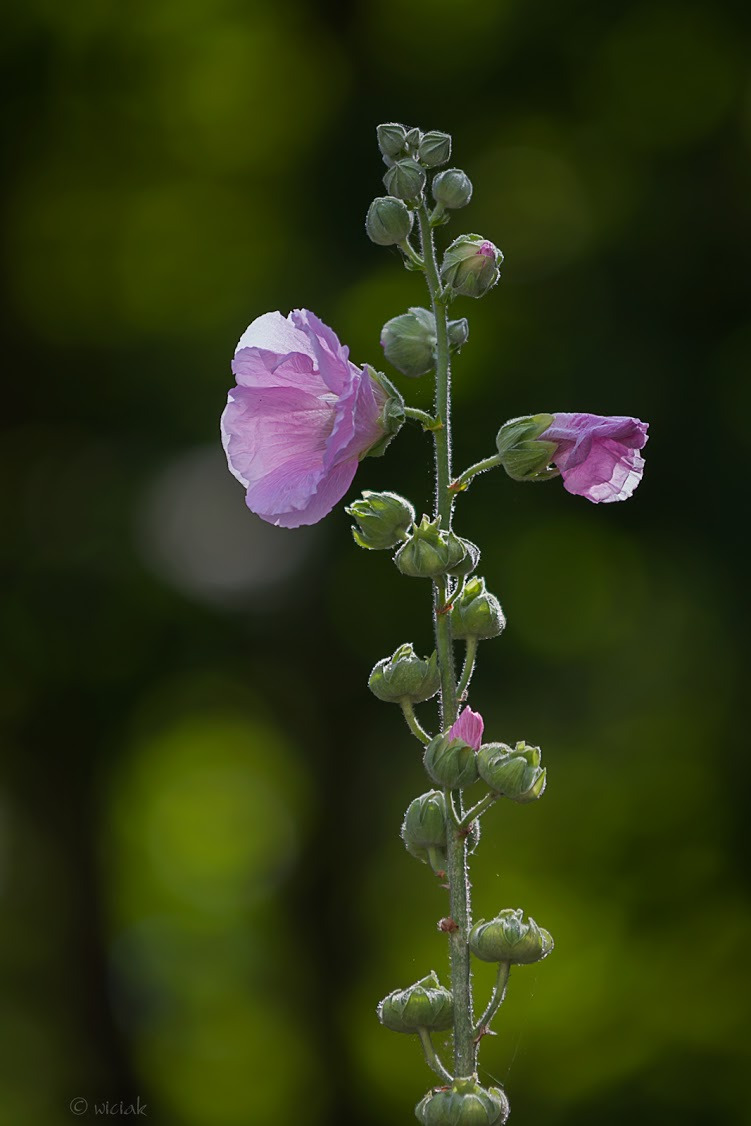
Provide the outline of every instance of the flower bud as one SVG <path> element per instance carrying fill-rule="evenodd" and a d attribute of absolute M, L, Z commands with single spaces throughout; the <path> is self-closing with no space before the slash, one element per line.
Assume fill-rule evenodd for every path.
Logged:
<path fill-rule="evenodd" d="M 431 189 L 434 200 L 448 210 L 460 209 L 468 204 L 472 198 L 473 187 L 469 177 L 460 169 L 452 168 L 437 174 L 432 181 Z"/>
<path fill-rule="evenodd" d="M 356 543 L 362 548 L 378 550 L 390 549 L 405 538 L 407 530 L 415 520 L 415 511 L 409 501 L 395 493 L 364 490 L 361 499 L 356 500 L 344 510 L 356 520 L 359 527 L 352 526 L 352 532 Z"/>
<path fill-rule="evenodd" d="M 447 735 L 437 735 L 429 742 L 426 748 L 423 761 L 426 770 L 432 781 L 438 786 L 454 789 L 467 787 L 477 780 L 478 776 L 475 750 L 460 738 L 451 738 Z"/>
<path fill-rule="evenodd" d="M 414 160 L 410 158 L 404 158 L 395 162 L 387 171 L 383 178 L 384 183 L 388 192 L 402 200 L 414 201 L 420 197 L 426 181 L 426 174 L 423 168 Z"/>
<path fill-rule="evenodd" d="M 405 701 L 413 703 L 423 702 L 433 697 L 440 687 L 440 676 L 436 651 L 428 658 L 418 658 L 411 644 L 405 643 L 398 648 L 391 657 L 383 659 L 376 664 L 369 677 L 368 685 L 373 694 L 383 701 L 398 703 Z"/>
<path fill-rule="evenodd" d="M 447 533 L 440 529 L 441 517 L 431 522 L 425 514 L 419 526 L 415 525 L 411 536 L 395 554 L 394 561 L 401 572 L 410 577 L 435 578 L 448 572 L 459 565 L 465 558 L 466 552 L 463 542 L 452 531 Z"/>
<path fill-rule="evenodd" d="M 421 163 L 427 167 L 436 167 L 446 163 L 450 160 L 452 139 L 449 134 L 438 131 L 429 131 L 423 135 L 418 148 L 418 157 Z"/>
<path fill-rule="evenodd" d="M 515 750 L 502 743 L 491 743 L 482 745 L 477 755 L 477 765 L 480 776 L 493 791 L 520 804 L 526 804 L 539 798 L 544 790 L 546 783 L 546 770 L 541 767 L 541 752 L 539 747 L 528 746 L 523 741 L 516 744 Z"/>
<path fill-rule="evenodd" d="M 403 201 L 392 196 L 385 196 L 374 199 L 369 208 L 366 218 L 366 231 L 369 238 L 378 245 L 387 246 L 399 244 L 405 240 L 411 232 L 414 220 L 413 214 L 409 211 Z"/>
<path fill-rule="evenodd" d="M 436 974 L 433 970 L 430 974 L 406 989 L 394 991 L 381 1001 L 377 1008 L 378 1019 L 386 1027 L 396 1032 L 415 1033 L 421 1028 L 439 1032 L 451 1028 L 453 1023 L 453 997 L 450 991 L 441 986 Z"/>
<path fill-rule="evenodd" d="M 443 858 L 446 847 L 446 811 L 444 794 L 438 790 L 431 790 L 412 801 L 407 809 L 401 831 L 401 835 L 408 852 L 424 863 L 429 864 L 433 859 L 430 854 L 437 851 Z"/>
<path fill-rule="evenodd" d="M 487 922 L 481 920 L 473 927 L 469 937 L 469 943 L 472 953 L 482 960 L 490 962 L 506 961 L 518 965 L 534 963 L 543 959 L 552 951 L 554 944 L 552 937 L 547 931 L 539 927 L 531 917 L 525 922 L 522 910 L 505 909 L 495 918 Z"/>
<path fill-rule="evenodd" d="M 500 276 L 498 266 L 503 259 L 503 255 L 492 243 L 475 234 L 461 235 L 446 250 L 441 268 L 441 275 L 445 283 L 451 286 L 455 293 L 476 298 L 481 297 L 496 284 Z"/>
<path fill-rule="evenodd" d="M 498 599 L 486 589 L 484 578 L 476 576 L 469 580 L 454 601 L 451 616 L 452 633 L 455 639 L 461 640 L 474 639 L 479 640 L 492 638 L 499 635 L 505 627 L 506 621 Z"/>
<path fill-rule="evenodd" d="M 395 368 L 408 377 L 417 377 L 433 369 L 435 365 L 436 330 L 434 315 L 429 310 L 419 307 L 411 307 L 409 312 L 390 319 L 383 327 L 380 340 L 386 357 Z"/>
<path fill-rule="evenodd" d="M 553 416 L 549 414 L 539 414 L 532 416 L 525 416 L 508 421 L 500 429 L 496 438 L 496 443 L 503 467 L 512 479 L 521 481 L 546 479 L 556 474 L 547 471 L 550 463 L 558 448 L 558 443 L 538 440 L 540 435 L 550 427 L 553 421 Z"/>
<path fill-rule="evenodd" d="M 476 568 L 479 562 L 480 556 L 480 550 L 478 546 L 465 538 L 459 537 L 465 551 L 464 559 L 457 565 L 446 572 L 453 577 L 463 578 L 471 574 Z"/>
<path fill-rule="evenodd" d="M 407 131 L 405 141 L 405 146 L 408 152 L 415 154 L 418 152 L 422 137 L 422 134 L 419 128 L 413 127 Z"/>
<path fill-rule="evenodd" d="M 377 126 L 376 130 L 379 149 L 384 157 L 390 160 L 399 157 L 406 149 L 406 130 L 403 125 L 396 123 L 387 123 Z"/>
<path fill-rule="evenodd" d="M 429 1092 L 416 1107 L 415 1113 L 418 1120 L 424 1126 L 504 1126 L 509 1116 L 510 1108 L 506 1093 L 499 1087 L 483 1088 L 474 1076 L 469 1078 L 456 1078 L 450 1087 L 435 1089 Z"/>
<path fill-rule="evenodd" d="M 454 320 L 448 322 L 448 329 L 449 343 L 451 351 L 459 351 L 467 341 L 469 334 L 469 328 L 467 318 L 463 318 Z"/>

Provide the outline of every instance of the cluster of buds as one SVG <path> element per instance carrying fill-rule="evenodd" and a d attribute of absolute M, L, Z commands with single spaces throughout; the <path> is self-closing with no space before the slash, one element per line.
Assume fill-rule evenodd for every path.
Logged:
<path fill-rule="evenodd" d="M 383 180 L 388 195 L 377 197 L 370 205 L 366 218 L 366 230 L 369 238 L 378 245 L 402 247 L 407 267 L 415 268 L 419 258 L 409 243 L 416 211 L 425 208 L 429 174 L 449 162 L 451 155 L 451 136 L 439 131 L 425 132 L 396 123 L 386 123 L 377 127 L 378 145 L 387 168 Z M 477 298 L 488 292 L 498 282 L 503 255 L 492 242 L 477 233 L 458 236 L 447 249 L 440 267 L 446 300 L 461 295 Z M 416 310 L 410 310 L 414 318 L 406 322 L 396 317 L 385 326 L 382 339 L 388 357 L 405 375 L 416 376 L 431 370 L 434 362 L 430 338 L 430 323 L 422 320 Z M 450 212 L 466 206 L 472 198 L 473 186 L 467 174 L 459 168 L 444 168 L 432 176 L 430 191 L 435 205 L 429 217 L 430 226 L 437 226 L 448 221 Z M 466 328 L 453 327 L 452 346 L 457 349 L 466 339 Z"/>
<path fill-rule="evenodd" d="M 418 1120 L 425 1126 L 502 1126 L 507 1120 L 510 1110 L 508 1100 L 503 1090 L 495 1087 L 486 1089 L 478 1083 L 476 1076 L 466 1078 L 456 1078 L 450 1086 L 429 1092 L 418 1105 L 415 1112 Z"/>

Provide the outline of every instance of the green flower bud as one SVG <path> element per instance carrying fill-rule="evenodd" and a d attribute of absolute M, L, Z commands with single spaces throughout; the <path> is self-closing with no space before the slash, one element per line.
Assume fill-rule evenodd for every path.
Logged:
<path fill-rule="evenodd" d="M 438 786 L 454 789 L 467 787 L 477 780 L 478 774 L 475 750 L 460 738 L 449 739 L 447 735 L 437 735 L 429 742 L 426 748 L 423 761 L 426 770 L 432 781 Z"/>
<path fill-rule="evenodd" d="M 461 235 L 446 250 L 441 268 L 441 275 L 445 283 L 451 286 L 455 293 L 476 298 L 481 297 L 496 284 L 500 276 L 498 266 L 503 259 L 503 255 L 493 244 L 478 234 Z"/>
<path fill-rule="evenodd" d="M 387 246 L 399 244 L 407 238 L 412 229 L 414 217 L 402 200 L 389 196 L 375 198 L 369 208 L 366 218 L 366 231 L 369 238 L 378 245 Z"/>
<path fill-rule="evenodd" d="M 446 163 L 450 160 L 452 139 L 449 134 L 438 131 L 429 131 L 423 135 L 418 148 L 418 157 L 421 163 L 427 167 L 436 167 Z"/>
<path fill-rule="evenodd" d="M 391 657 L 383 659 L 376 664 L 369 677 L 368 685 L 373 694 L 383 701 L 397 703 L 404 701 L 415 703 L 426 701 L 436 694 L 440 686 L 440 676 L 436 651 L 428 658 L 421 658 L 417 656 L 411 644 L 405 643 L 398 648 Z"/>
<path fill-rule="evenodd" d="M 469 1078 L 456 1078 L 450 1087 L 430 1091 L 416 1107 L 415 1113 L 418 1120 L 424 1126 L 504 1126 L 509 1116 L 510 1108 L 506 1093 L 500 1088 L 483 1089 L 474 1076 Z"/>
<path fill-rule="evenodd" d="M 446 811 L 444 794 L 438 790 L 431 790 L 412 801 L 407 809 L 401 831 L 401 835 L 408 852 L 422 862 L 436 867 L 435 861 L 437 852 L 441 861 L 439 867 L 445 867 L 446 831 Z"/>
<path fill-rule="evenodd" d="M 408 377 L 417 377 L 433 369 L 435 365 L 436 329 L 433 313 L 421 307 L 411 307 L 408 313 L 392 318 L 383 327 L 380 340 L 386 357 L 395 368 Z"/>
<path fill-rule="evenodd" d="M 503 467 L 512 479 L 522 481 L 547 479 L 558 474 L 549 468 L 551 460 L 558 447 L 558 443 L 538 440 L 540 435 L 546 431 L 553 423 L 553 416 L 549 414 L 540 414 L 532 416 L 525 416 L 508 421 L 500 429 L 496 438 L 496 443 Z"/>
<path fill-rule="evenodd" d="M 384 157 L 389 160 L 396 158 L 406 151 L 406 130 L 403 125 L 396 123 L 387 123 L 378 125 L 376 130 L 379 149 Z"/>
<path fill-rule="evenodd" d="M 448 210 L 460 209 L 470 202 L 473 191 L 472 183 L 466 173 L 459 169 L 451 168 L 437 174 L 432 181 L 431 189 L 434 200 Z"/>
<path fill-rule="evenodd" d="M 460 537 L 460 541 L 465 549 L 465 557 L 458 565 L 450 569 L 447 573 L 453 577 L 463 578 L 472 573 L 478 565 L 481 553 L 479 547 L 467 539 Z"/>
<path fill-rule="evenodd" d="M 534 746 L 528 746 L 523 741 L 516 744 L 515 750 L 502 743 L 483 744 L 477 755 L 477 765 L 480 776 L 493 791 L 520 804 L 526 804 L 539 798 L 544 790 L 546 783 L 546 770 L 541 767 L 541 749 Z"/>
<path fill-rule="evenodd" d="M 458 352 L 467 341 L 469 334 L 469 328 L 467 318 L 462 318 L 448 322 L 448 330 L 450 349 Z"/>
<path fill-rule="evenodd" d="M 506 621 L 498 599 L 486 589 L 484 577 L 475 576 L 467 582 L 462 591 L 454 601 L 451 613 L 452 632 L 455 639 L 466 640 L 471 638 L 479 640 L 492 638 L 499 635 L 505 627 Z"/>
<path fill-rule="evenodd" d="M 426 174 L 423 168 L 414 160 L 410 158 L 404 158 L 395 162 L 387 171 L 383 178 L 384 183 L 388 192 L 402 200 L 414 201 L 420 197 L 426 182 Z"/>
<path fill-rule="evenodd" d="M 386 1027 L 396 1032 L 415 1033 L 421 1028 L 439 1032 L 451 1028 L 453 1023 L 453 997 L 450 991 L 441 986 L 436 974 L 433 970 L 430 974 L 406 989 L 394 991 L 381 1001 L 377 1008 L 378 1019 Z"/>
<path fill-rule="evenodd" d="M 522 910 L 505 909 L 495 918 L 487 922 L 481 920 L 473 927 L 469 937 L 469 943 L 472 953 L 482 960 L 490 962 L 506 961 L 518 965 L 534 963 L 543 959 L 552 951 L 554 944 L 552 937 L 547 931 L 539 927 L 531 917 L 525 922 Z"/>
<path fill-rule="evenodd" d="M 425 514 L 419 526 L 415 525 L 412 535 L 395 554 L 394 561 L 401 572 L 411 577 L 435 578 L 448 572 L 459 565 L 465 558 L 466 552 L 463 542 L 452 531 L 447 533 L 440 529 L 441 517 L 432 522 Z"/>
<path fill-rule="evenodd" d="M 418 152 L 422 137 L 422 134 L 419 128 L 415 127 L 408 130 L 405 139 L 405 147 L 410 153 L 415 154 Z"/>
<path fill-rule="evenodd" d="M 364 490 L 361 499 L 356 500 L 344 510 L 356 520 L 359 527 L 352 526 L 353 537 L 359 546 L 366 549 L 383 550 L 392 548 L 404 538 L 408 529 L 415 520 L 415 512 L 413 506 L 404 498 L 395 493 Z"/>

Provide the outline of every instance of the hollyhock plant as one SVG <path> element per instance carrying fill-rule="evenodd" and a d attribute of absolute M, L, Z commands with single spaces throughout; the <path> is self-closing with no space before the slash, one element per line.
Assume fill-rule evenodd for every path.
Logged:
<path fill-rule="evenodd" d="M 382 373 L 354 365 L 336 335 L 310 312 L 267 313 L 254 320 L 240 339 L 232 367 L 236 380 L 222 418 L 222 437 L 230 469 L 246 488 L 248 507 L 266 521 L 288 528 L 319 522 L 345 494 L 363 457 L 380 453 L 405 418 L 419 425 L 434 447 L 434 508 L 428 516 L 398 492 L 367 489 L 344 509 L 356 521 L 351 530 L 358 548 L 392 553 L 394 566 L 413 583 L 431 587 L 434 651 L 421 656 L 403 639 L 392 654 L 376 662 L 367 684 L 378 701 L 400 708 L 411 736 L 418 742 L 430 788 L 410 802 L 400 833 L 408 853 L 424 865 L 447 898 L 435 939 L 449 942 L 450 989 L 432 972 L 408 988 L 390 992 L 375 1011 L 385 1028 L 419 1037 L 426 1063 L 439 1080 L 417 1106 L 416 1117 L 427 1126 L 504 1126 L 510 1105 L 502 1088 L 481 1086 L 478 1054 L 504 1001 L 510 974 L 548 956 L 554 940 L 519 908 L 503 908 L 490 923 L 473 926 L 470 858 L 480 842 L 480 819 L 500 804 L 531 805 L 543 796 L 548 775 L 539 746 L 510 736 L 483 744 L 484 718 L 467 705 L 479 647 L 502 634 L 507 622 L 499 601 L 479 572 L 481 547 L 459 532 L 458 501 L 475 475 L 501 466 L 517 482 L 561 478 L 567 491 L 599 504 L 628 498 L 642 478 L 647 425 L 635 418 L 564 413 L 531 415 L 504 422 L 496 436 L 496 453 L 452 476 L 451 358 L 469 342 L 467 318 L 449 320 L 449 308 L 459 297 L 482 298 L 499 282 L 502 252 L 481 234 L 461 234 L 439 255 L 435 235 L 473 196 L 472 182 L 460 168 L 433 174 L 451 155 L 451 137 L 387 122 L 377 132 L 389 194 L 372 201 L 365 230 L 374 244 L 392 248 L 426 283 L 431 308 L 416 305 L 390 319 L 380 333 L 385 360 L 412 381 L 434 372 L 433 413 L 407 405 Z M 485 1007 L 476 1006 L 471 959 L 497 962 L 496 981 Z M 452 1027 L 451 1058 L 442 1062 L 430 1035 Z M 504 839 L 504 866 L 512 863 L 514 831 Z M 421 713 L 439 696 L 438 713 L 426 721 Z M 389 754 L 388 741 L 380 741 L 378 755 Z M 479 797 L 469 797 L 478 784 L 486 788 Z M 505 536 L 504 551 L 515 549 Z"/>
<path fill-rule="evenodd" d="M 644 468 L 644 459 L 639 452 L 647 441 L 648 424 L 630 416 L 602 416 L 590 414 L 559 413 L 554 415 L 552 424 L 540 436 L 540 440 L 555 443 L 557 448 L 551 459 L 560 472 L 565 489 L 570 493 L 582 496 L 595 503 L 608 503 L 629 498 L 641 480 Z"/>
<path fill-rule="evenodd" d="M 359 368 L 349 360 L 349 349 L 341 344 L 335 333 L 308 310 L 298 309 L 285 318 L 278 312 L 266 313 L 252 322 L 240 338 L 231 367 L 238 385 L 231 390 L 221 421 L 223 444 L 231 472 L 246 488 L 246 503 L 251 510 L 270 523 L 289 528 L 316 523 L 328 514 L 349 488 L 360 460 L 389 435 L 390 423 L 387 406 L 392 395 L 369 368 Z"/>

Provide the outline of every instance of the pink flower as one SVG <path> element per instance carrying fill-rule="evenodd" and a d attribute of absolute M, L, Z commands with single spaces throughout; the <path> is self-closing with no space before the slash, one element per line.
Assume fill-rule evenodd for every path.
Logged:
<path fill-rule="evenodd" d="M 539 436 L 539 440 L 557 443 L 557 448 L 551 459 L 560 471 L 565 489 L 573 494 L 582 496 L 595 503 L 619 501 L 630 497 L 642 478 L 644 459 L 639 452 L 647 441 L 648 424 L 631 417 L 560 413 L 554 415 L 552 424 Z"/>
<path fill-rule="evenodd" d="M 476 751 L 480 748 L 484 727 L 484 721 L 480 714 L 472 711 L 469 707 L 465 707 L 460 713 L 457 719 L 448 732 L 448 739 L 461 739 Z"/>
<path fill-rule="evenodd" d="M 316 523 L 328 514 L 349 488 L 361 458 L 386 435 L 382 412 L 389 396 L 366 369 L 359 368 L 349 360 L 349 350 L 341 344 L 334 332 L 307 310 L 293 310 L 286 319 L 278 312 L 266 313 L 252 322 L 240 338 L 231 367 L 238 385 L 230 391 L 221 422 L 222 440 L 231 472 L 247 488 L 246 503 L 251 510 L 270 523 L 289 528 Z"/>

